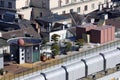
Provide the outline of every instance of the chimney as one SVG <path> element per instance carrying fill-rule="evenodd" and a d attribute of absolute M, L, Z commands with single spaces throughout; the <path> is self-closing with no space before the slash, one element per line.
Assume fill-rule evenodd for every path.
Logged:
<path fill-rule="evenodd" d="M 24 15 L 20 14 L 18 15 L 19 19 L 22 19 L 20 20 L 24 19 Z"/>
<path fill-rule="evenodd" d="M 95 19 L 93 18 L 91 18 L 91 23 L 94 23 Z"/>
<path fill-rule="evenodd" d="M 66 25 L 67 27 L 67 22 L 65 20 L 63 23 L 63 31 L 65 28 Z"/>
<path fill-rule="evenodd" d="M 108 14 L 104 14 L 104 20 L 107 20 L 108 18 Z"/>
<path fill-rule="evenodd" d="M 49 23 L 49 31 L 51 31 L 52 23 Z"/>
<path fill-rule="evenodd" d="M 37 22 L 36 24 L 35 22 L 35 26 L 39 35 L 40 32 L 40 27 Z"/>

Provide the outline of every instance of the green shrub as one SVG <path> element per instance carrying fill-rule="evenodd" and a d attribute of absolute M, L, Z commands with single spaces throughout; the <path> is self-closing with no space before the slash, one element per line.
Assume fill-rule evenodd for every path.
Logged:
<path fill-rule="evenodd" d="M 65 42 L 64 44 L 66 45 L 65 50 L 65 52 L 70 51 L 72 46 L 73 45 L 69 42 Z"/>
<path fill-rule="evenodd" d="M 0 69 L 0 74 L 3 75 L 4 69 Z"/>
<path fill-rule="evenodd" d="M 58 55 L 60 50 L 60 48 L 58 44 L 53 44 L 51 47 L 52 52 L 54 55 Z"/>

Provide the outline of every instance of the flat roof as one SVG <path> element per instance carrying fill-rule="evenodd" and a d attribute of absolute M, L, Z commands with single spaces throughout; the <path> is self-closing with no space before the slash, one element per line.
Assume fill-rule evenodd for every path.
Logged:
<path fill-rule="evenodd" d="M 108 25 L 104 25 L 104 26 L 97 27 L 93 30 L 102 30 L 113 27 L 113 26 Z"/>

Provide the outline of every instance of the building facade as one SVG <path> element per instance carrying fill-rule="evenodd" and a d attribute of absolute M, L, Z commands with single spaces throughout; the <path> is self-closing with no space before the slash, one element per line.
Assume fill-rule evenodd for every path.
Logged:
<path fill-rule="evenodd" d="M 4 66 L 3 54 L 0 54 L 0 69 L 3 69 L 4 68 L 3 64 Z"/>
<path fill-rule="evenodd" d="M 60 14 L 64 14 L 72 12 L 76 12 L 80 14 L 87 14 L 93 11 L 98 10 L 102 10 L 104 8 L 108 8 L 112 7 L 112 3 L 111 0 L 31 0 L 31 5 L 35 7 L 40 9 L 41 8 L 47 10 L 51 10 L 52 13 Z M 45 10 L 44 12 L 40 11 L 34 11 L 34 15 L 35 14 L 38 16 L 46 14 Z"/>
<path fill-rule="evenodd" d="M 111 0 L 8 0 L 10 1 L 6 0 L 0 0 L 0 14 L 5 13 L 3 12 L 9 11 L 16 12 L 20 14 L 23 14 L 25 19 L 29 19 L 34 18 L 32 19 L 44 16 L 52 13 L 60 14 L 64 14 L 72 12 L 76 12 L 80 14 L 87 14 L 91 12 L 100 9 L 98 10 L 102 10 L 104 8 L 110 8 L 112 7 L 112 3 Z"/>
<path fill-rule="evenodd" d="M 30 0 L 0 0 L 0 13 L 1 17 L 5 12 L 14 12 L 18 13 L 25 16 L 24 17 L 24 18 L 30 20 L 32 8 L 28 7 L 30 6 Z"/>
<path fill-rule="evenodd" d="M 50 8 L 53 13 L 55 13 L 62 14 L 72 12 L 76 12 L 80 14 L 87 14 L 93 11 L 97 10 L 101 8 L 106 8 L 107 7 L 107 1 L 109 4 L 108 5 L 111 5 L 110 1 L 111 3 L 111 0 L 51 0 L 50 4 Z M 53 3 L 58 3 L 56 4 L 51 4 Z M 57 2 L 54 2 L 55 1 Z"/>

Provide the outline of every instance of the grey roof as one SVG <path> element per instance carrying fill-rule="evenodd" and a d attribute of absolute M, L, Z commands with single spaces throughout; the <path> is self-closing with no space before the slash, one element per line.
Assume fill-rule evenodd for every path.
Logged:
<path fill-rule="evenodd" d="M 53 14 L 40 18 L 36 19 L 37 21 L 41 20 L 47 22 L 54 22 L 66 19 L 68 19 L 68 17 L 60 15 L 54 14 Z"/>
<path fill-rule="evenodd" d="M 32 27 L 32 22 L 31 22 L 28 20 L 21 19 L 23 20 L 19 19 L 18 18 L 17 22 L 8 22 L 1 20 L 0 21 L 0 31 L 7 31 L 14 30 L 21 29 L 29 27 Z"/>
<path fill-rule="evenodd" d="M 68 28 L 68 31 L 72 33 L 74 35 L 76 35 L 76 27 L 70 27 L 72 28 Z"/>
<path fill-rule="evenodd" d="M 29 27 L 27 28 L 21 29 L 9 31 L 8 32 L 4 32 L 2 33 L 2 37 L 5 39 L 9 39 L 15 37 L 25 37 L 26 34 L 30 35 L 28 36 L 31 37 L 29 36 L 36 38 L 40 38 L 40 35 L 35 31 L 33 27 Z"/>

